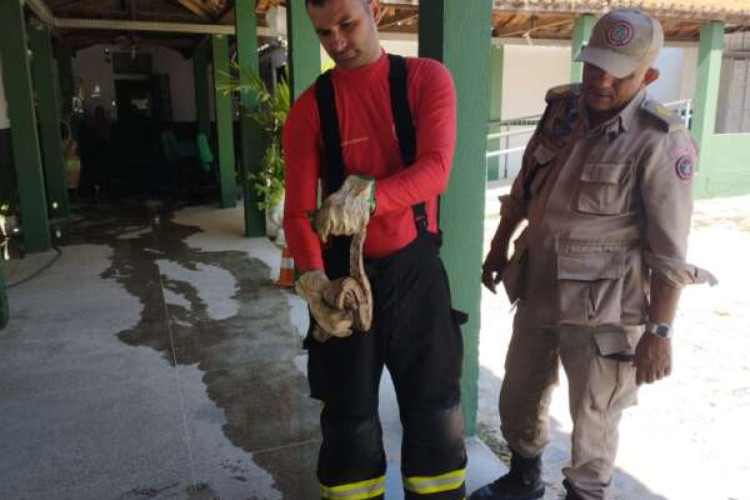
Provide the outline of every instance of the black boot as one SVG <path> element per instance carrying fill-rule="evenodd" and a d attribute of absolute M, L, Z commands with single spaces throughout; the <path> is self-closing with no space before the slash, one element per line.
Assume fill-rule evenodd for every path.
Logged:
<path fill-rule="evenodd" d="M 563 486 L 565 487 L 567 493 L 564 500 L 584 500 L 574 489 L 570 483 L 566 478 L 563 482 Z"/>
<path fill-rule="evenodd" d="M 534 500 L 542 498 L 545 492 L 545 486 L 541 479 L 541 456 L 525 458 L 514 452 L 511 459 L 511 464 L 509 473 L 501 477 L 492 483 L 486 485 L 472 494 L 469 500 Z"/>

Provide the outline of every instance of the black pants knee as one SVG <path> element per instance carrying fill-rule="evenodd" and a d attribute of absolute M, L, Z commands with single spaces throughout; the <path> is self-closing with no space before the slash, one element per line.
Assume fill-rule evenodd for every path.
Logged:
<path fill-rule="evenodd" d="M 402 447 L 402 469 L 407 498 L 458 499 L 464 497 L 463 481 L 466 458 L 463 441 L 463 426 L 460 409 L 460 380 L 463 349 L 461 334 L 456 315 L 452 310 L 448 281 L 435 245 L 428 235 L 422 233 L 411 244 L 390 256 L 367 263 L 367 271 L 372 284 L 375 308 L 372 332 L 365 334 L 358 332 L 347 338 L 333 338 L 321 344 L 308 334 L 305 344 L 309 352 L 308 373 L 312 396 L 326 403 L 321 418 L 323 437 L 318 468 L 322 488 L 350 488 L 354 491 L 365 484 L 377 484 L 385 469 L 381 427 L 377 417 L 379 384 L 383 368 L 387 366 L 392 376 L 398 399 L 404 431 Z"/>

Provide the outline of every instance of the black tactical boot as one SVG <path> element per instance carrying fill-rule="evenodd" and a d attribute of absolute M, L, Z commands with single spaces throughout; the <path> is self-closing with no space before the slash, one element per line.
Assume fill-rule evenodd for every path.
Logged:
<path fill-rule="evenodd" d="M 583 500 L 583 499 L 573 488 L 570 483 L 566 478 L 563 482 L 563 486 L 565 487 L 567 493 L 565 497 L 565 500 Z"/>
<path fill-rule="evenodd" d="M 541 479 L 541 457 L 524 458 L 513 451 L 509 473 L 486 485 L 472 494 L 469 500 L 534 500 L 542 498 L 545 492 L 545 486 Z"/>

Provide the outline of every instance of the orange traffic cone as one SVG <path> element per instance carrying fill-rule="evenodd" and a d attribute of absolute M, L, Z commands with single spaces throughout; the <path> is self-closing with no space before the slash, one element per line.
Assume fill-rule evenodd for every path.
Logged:
<path fill-rule="evenodd" d="M 281 265 L 280 268 L 279 279 L 275 282 L 276 286 L 285 287 L 293 287 L 294 285 L 295 272 L 294 267 L 294 261 L 287 246 L 285 244 L 282 251 Z"/>

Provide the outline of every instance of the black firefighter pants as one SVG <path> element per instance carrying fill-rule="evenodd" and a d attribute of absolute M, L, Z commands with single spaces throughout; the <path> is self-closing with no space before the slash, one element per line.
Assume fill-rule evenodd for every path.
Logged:
<path fill-rule="evenodd" d="M 457 315 L 452 309 L 448 281 L 434 241 L 423 231 L 410 245 L 385 258 L 367 262 L 367 272 L 372 284 L 375 308 L 372 332 L 365 334 L 358 332 L 347 338 L 333 338 L 322 344 L 317 342 L 309 334 L 306 343 L 309 353 L 308 374 L 312 396 L 324 403 L 321 415 L 322 443 L 319 456 L 318 473 L 323 499 L 384 499 L 386 461 L 382 443 L 382 430 L 378 415 L 378 388 L 384 365 L 388 367 L 395 385 L 403 428 L 402 471 L 406 499 L 464 499 L 466 456 L 464 446 L 459 384 L 463 347 Z"/>

